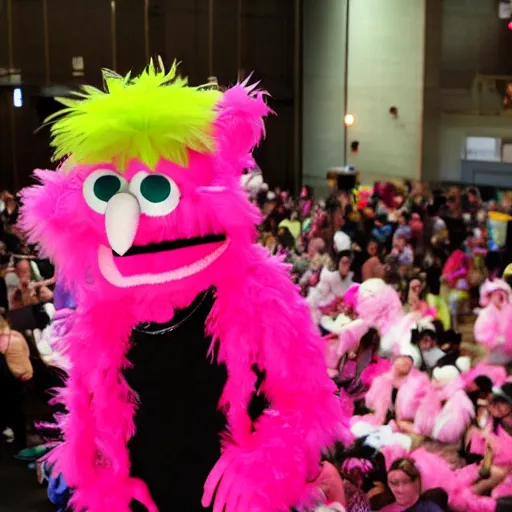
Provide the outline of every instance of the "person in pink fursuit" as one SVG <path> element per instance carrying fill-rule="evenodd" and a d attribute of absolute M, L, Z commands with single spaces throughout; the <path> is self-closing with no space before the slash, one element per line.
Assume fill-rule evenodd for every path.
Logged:
<path fill-rule="evenodd" d="M 414 424 L 417 413 L 424 401 L 429 396 L 430 384 L 428 376 L 414 367 L 421 365 L 421 360 L 416 348 L 410 345 L 410 351 L 401 353 L 395 360 L 391 369 L 382 375 L 374 379 L 365 397 L 365 406 L 373 412 L 361 417 L 354 417 L 351 423 L 361 422 L 377 426 L 391 423 L 396 430 L 406 434 L 414 433 Z"/>
<path fill-rule="evenodd" d="M 492 281 L 488 280 L 482 286 L 481 291 L 480 304 L 482 308 L 479 313 L 474 328 L 475 340 L 485 346 L 489 353 L 487 362 L 491 364 L 506 364 L 512 361 L 512 335 L 511 329 L 512 306 L 510 303 L 510 295 L 512 291 L 507 282 L 501 279 L 496 279 Z"/>
<path fill-rule="evenodd" d="M 363 282 L 358 290 L 357 311 L 360 319 L 369 327 L 374 327 L 380 334 L 380 344 L 379 353 L 382 357 L 391 358 L 399 354 L 402 348 L 407 348 L 411 343 L 411 334 L 417 320 L 414 314 L 405 314 L 398 294 L 393 287 L 387 284 L 381 279 L 374 278 Z"/>
<path fill-rule="evenodd" d="M 431 384 L 425 391 L 424 397 L 416 412 L 413 422 L 399 422 L 400 430 L 404 433 L 428 437 L 445 444 L 460 444 L 474 420 L 480 420 L 481 416 L 480 400 L 485 400 L 493 384 L 499 385 L 505 382 L 506 372 L 502 367 L 491 367 L 483 365 L 470 369 L 471 361 L 466 357 L 460 357 L 454 364 L 434 368 Z"/>
<path fill-rule="evenodd" d="M 243 81 L 225 91 L 189 86 L 175 66 L 166 71 L 161 61 L 151 64 L 138 76 L 121 76 L 110 70 L 103 73 L 104 90 L 87 86 L 73 98 L 62 99 L 65 107 L 50 120 L 55 159 L 67 158 L 57 170 L 36 170 L 38 184 L 23 191 L 22 225 L 43 256 L 53 260 L 65 285 L 70 287 L 78 306 L 63 343 L 70 364 L 67 385 L 59 397 L 68 413 L 58 418 L 64 440 L 51 451 L 50 462 L 72 489 L 70 508 L 78 512 L 236 511 L 275 512 L 309 505 L 315 492 L 310 483 L 319 473 L 322 452 L 338 440 L 350 443 L 349 419 L 340 406 L 335 386 L 326 374 L 322 342 L 305 302 L 291 280 L 288 266 L 255 243 L 261 216 L 240 185 L 240 178 L 264 132 L 264 118 L 270 112 L 263 92 Z"/>
<path fill-rule="evenodd" d="M 362 320 L 358 318 L 357 309 L 357 298 L 360 285 L 356 283 L 349 287 L 345 293 L 342 300 L 343 313 L 343 317 L 350 321 L 339 320 L 334 322 L 339 325 L 339 329 L 334 331 L 330 330 L 336 334 L 339 338 L 335 341 L 336 347 L 336 355 L 338 359 L 342 357 L 347 353 L 356 351 L 362 337 L 368 330 L 369 326 Z M 325 329 L 329 327 L 324 320 L 321 324 Z"/>
<path fill-rule="evenodd" d="M 339 377 L 340 362 L 346 357 L 347 359 L 343 367 L 344 373 L 352 369 L 352 376 L 355 380 L 353 384 L 357 386 L 359 378 L 364 390 L 368 389 L 372 380 L 390 369 L 391 362 L 377 356 L 378 348 L 378 335 L 374 330 L 371 334 L 369 325 L 363 320 L 357 317 L 359 284 L 354 284 L 348 289 L 343 298 L 344 314 L 329 322 L 335 329 L 329 328 L 325 319 L 321 323 L 322 327 L 335 335 L 326 337 L 328 345 L 328 357 L 327 361 L 329 374 L 333 377 Z M 364 336 L 371 336 L 366 346 L 361 345 Z"/>
<path fill-rule="evenodd" d="M 414 424 L 415 433 L 425 436 L 446 444 L 460 444 L 466 431 L 476 416 L 476 400 L 472 400 L 468 391 L 473 388 L 469 385 L 466 391 L 461 372 L 469 371 L 471 362 L 468 358 L 460 357 L 455 364 L 435 368 L 433 372 L 431 390 L 427 398 L 423 401 L 422 406 L 417 412 Z"/>
<path fill-rule="evenodd" d="M 357 318 L 356 307 L 357 292 L 360 284 L 353 284 L 347 291 L 342 298 L 340 308 L 341 312 L 322 316 L 320 322 L 320 327 L 328 333 L 324 338 L 326 345 L 326 362 L 329 375 L 333 378 L 338 376 L 340 368 L 341 359 L 347 352 L 344 347 L 343 340 L 341 336 L 342 333 L 354 333 L 353 339 L 346 340 L 346 344 L 356 350 L 360 340 L 368 328 L 357 330 L 357 333 L 352 331 L 350 326 L 359 325 Z"/>

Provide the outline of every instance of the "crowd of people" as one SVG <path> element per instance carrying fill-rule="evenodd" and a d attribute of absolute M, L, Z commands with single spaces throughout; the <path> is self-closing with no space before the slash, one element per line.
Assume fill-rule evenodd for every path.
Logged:
<path fill-rule="evenodd" d="M 324 200 L 315 199 L 307 186 L 297 198 L 279 189 L 269 190 L 258 171 L 244 176 L 242 184 L 262 213 L 258 242 L 290 265 L 291 276 L 309 305 L 311 317 L 323 336 L 326 370 L 339 389 L 340 404 L 352 417 L 353 446 L 338 446 L 327 454 L 315 482 L 324 503 L 316 510 L 410 512 L 511 510 L 512 504 L 512 452 L 509 447 L 512 434 L 512 381 L 507 378 L 512 356 L 511 256 L 506 244 L 506 227 L 512 204 L 508 194 L 484 203 L 477 187 L 431 190 L 427 184 L 398 181 L 334 192 Z M 58 357 L 58 344 L 53 343 L 63 311 L 74 307 L 73 301 L 58 288 L 50 261 L 39 259 L 34 247 L 29 247 L 17 225 L 19 203 L 16 196 L 4 191 L 0 196 L 0 425 L 5 441 L 15 443 L 17 451 L 35 443 L 26 437 L 32 430 L 24 413 L 23 396 L 31 388 L 43 397 L 52 386 L 61 385 L 66 362 Z M 53 484 L 51 499 L 60 508 L 68 496 L 68 490 L 56 492 Z M 473 336 L 463 341 L 460 329 L 475 322 Z"/>
<path fill-rule="evenodd" d="M 335 191 L 325 200 L 315 201 L 306 187 L 297 199 L 280 190 L 271 190 L 255 175 L 246 188 L 263 212 L 264 220 L 260 228 L 260 243 L 290 264 L 292 276 L 309 304 L 312 319 L 323 335 L 327 371 L 339 389 L 341 405 L 351 414 L 354 444 L 327 456 L 316 483 L 323 492 L 328 510 L 367 511 L 476 511 L 509 510 L 512 505 L 512 453 L 509 447 L 512 434 L 512 380 L 508 377 L 512 354 L 511 259 L 506 237 L 511 205 L 507 192 L 485 203 L 476 187 L 452 187 L 432 191 L 426 184 L 395 181 L 350 191 Z"/>
<path fill-rule="evenodd" d="M 46 393 L 56 381 L 51 376 L 51 370 L 43 358 L 50 351 L 43 348 L 41 333 L 53 316 L 53 268 L 48 261 L 40 260 L 33 249 L 27 246 L 25 238 L 17 226 L 19 205 L 16 196 L 4 190 L 0 195 L 0 390 L 0 429 L 6 438 L 19 449 L 25 448 L 27 444 L 27 422 L 23 409 L 23 397 L 27 386 L 35 388 L 45 402 L 49 399 Z"/>

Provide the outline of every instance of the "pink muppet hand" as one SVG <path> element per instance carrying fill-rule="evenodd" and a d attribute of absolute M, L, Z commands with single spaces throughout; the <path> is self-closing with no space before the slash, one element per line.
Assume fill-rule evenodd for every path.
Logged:
<path fill-rule="evenodd" d="M 145 483 L 141 480 L 137 478 L 127 477 L 122 479 L 112 478 L 112 475 L 103 475 L 99 473 L 96 482 L 91 481 L 88 485 L 94 485 L 94 490 L 87 486 L 76 489 L 71 497 L 70 504 L 76 510 L 81 510 L 84 503 L 88 504 L 88 510 L 109 511 L 113 510 L 120 511 L 131 511 L 131 502 L 136 501 L 143 505 L 148 512 L 160 512 L 151 498 L 149 491 Z"/>
<path fill-rule="evenodd" d="M 297 419 L 290 416 L 283 418 L 275 411 L 268 411 L 258 423 L 259 430 L 254 433 L 252 438 L 244 448 L 231 444 L 227 445 L 221 457 L 211 472 L 205 484 L 202 505 L 207 508 L 214 501 L 213 512 L 237 512 L 241 511 L 262 512 L 275 512 L 288 511 L 291 505 L 307 500 L 312 490 L 308 484 L 307 451 L 301 446 L 300 431 L 291 427 L 289 422 Z"/>

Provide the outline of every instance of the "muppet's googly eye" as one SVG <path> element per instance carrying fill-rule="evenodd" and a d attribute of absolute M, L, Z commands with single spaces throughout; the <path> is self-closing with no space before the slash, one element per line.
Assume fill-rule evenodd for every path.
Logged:
<path fill-rule="evenodd" d="M 85 200 L 89 207 L 98 213 L 103 214 L 106 212 L 108 201 L 115 195 L 120 192 L 124 192 L 128 190 L 128 183 L 123 177 L 111 170 L 98 169 L 91 173 L 85 180 L 83 184 L 83 195 Z"/>
<path fill-rule="evenodd" d="M 138 172 L 132 179 L 130 183 L 130 192 L 138 199 L 142 213 L 148 216 L 154 217 L 167 215 L 173 211 L 178 205 L 180 198 L 180 191 L 176 183 L 169 177 L 161 174 L 142 172 Z"/>

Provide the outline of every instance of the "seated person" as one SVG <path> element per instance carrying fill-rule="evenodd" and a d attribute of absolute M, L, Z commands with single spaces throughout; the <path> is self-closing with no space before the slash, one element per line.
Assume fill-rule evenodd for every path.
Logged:
<path fill-rule="evenodd" d="M 434 257 L 435 263 L 430 266 L 426 271 L 426 287 L 428 291 L 425 298 L 429 308 L 435 309 L 437 313 L 436 318 L 442 323 L 444 330 L 449 330 L 451 327 L 451 317 L 449 308 L 447 303 L 441 296 L 441 285 L 440 280 L 442 273 L 439 260 L 435 255 Z"/>
<path fill-rule="evenodd" d="M 349 288 L 354 284 L 353 279 L 353 273 L 350 269 L 352 261 L 352 255 L 351 251 L 341 251 L 338 256 L 338 262 L 337 269 L 331 272 L 330 270 L 324 267 L 321 272 L 319 282 L 314 288 L 310 288 L 307 299 L 315 324 L 318 325 L 322 316 L 321 309 L 333 304 L 337 299 L 341 299 Z"/>
<path fill-rule="evenodd" d="M 400 211 L 398 218 L 398 225 L 393 236 L 393 238 L 400 236 L 404 237 L 408 241 L 410 241 L 412 237 L 412 229 L 410 225 L 409 226 L 410 220 L 410 215 L 404 211 Z"/>
<path fill-rule="evenodd" d="M 412 331 L 412 337 L 411 342 L 419 347 L 422 359 L 422 370 L 428 371 L 426 372 L 430 374 L 440 360 L 447 355 L 438 347 L 438 336 L 435 327 L 431 322 L 421 324 L 417 329 Z"/>
<path fill-rule="evenodd" d="M 420 318 L 429 317 L 433 319 L 437 319 L 437 312 L 435 308 L 430 307 L 426 300 L 426 291 L 425 280 L 423 274 L 413 274 L 409 279 L 405 289 L 404 306 L 404 311 L 407 313 L 413 313 Z"/>
<path fill-rule="evenodd" d="M 393 242 L 393 247 L 390 255 L 396 256 L 398 260 L 399 265 L 403 267 L 409 267 L 413 265 L 414 259 L 414 253 L 406 238 L 402 235 L 399 234 L 394 237 Z"/>
<path fill-rule="evenodd" d="M 453 361 L 458 358 L 461 350 L 462 336 L 461 334 L 451 329 L 450 329 L 442 333 L 441 340 L 441 344 L 440 349 L 444 352 L 449 356 L 454 357 Z"/>
<path fill-rule="evenodd" d="M 379 243 L 384 244 L 387 242 L 392 233 L 393 229 L 392 225 L 388 223 L 388 217 L 386 213 L 382 213 L 377 215 L 374 222 L 374 227 L 371 232 L 372 238 L 376 239 Z"/>
<path fill-rule="evenodd" d="M 27 342 L 21 333 L 11 330 L 7 321 L 0 317 L 0 353 L 4 355 L 8 367 L 13 376 L 23 382 L 29 381 L 33 375 L 33 370 L 30 358 L 30 351 Z"/>
<path fill-rule="evenodd" d="M 372 278 L 384 278 L 385 272 L 385 268 L 383 263 L 381 262 L 379 254 L 379 242 L 375 239 L 370 239 L 367 245 L 367 250 L 368 258 L 362 265 L 361 273 L 362 275 L 362 282 Z"/>
<path fill-rule="evenodd" d="M 23 383 L 31 379 L 33 375 L 33 370 L 29 355 L 29 346 L 21 334 L 10 329 L 6 321 L 0 316 L 0 432 L 8 428 L 9 435 L 14 437 L 13 441 L 17 451 L 26 447 L 26 420 L 23 410 Z"/>
<path fill-rule="evenodd" d="M 327 461 L 323 461 L 321 465 L 321 469 L 316 479 L 314 480 L 313 485 L 318 488 L 325 504 L 329 506 L 336 504 L 340 505 L 344 508 L 346 501 L 342 479 L 336 467 L 331 463 Z"/>
<path fill-rule="evenodd" d="M 354 423 L 359 421 L 373 425 L 384 425 L 394 420 L 400 429 L 402 424 L 414 423 L 415 416 L 430 388 L 428 376 L 414 367 L 420 367 L 421 361 L 417 348 L 413 346 L 409 346 L 407 351 L 403 351 L 396 358 L 390 371 L 374 379 L 365 398 L 366 407 L 374 413 L 361 417 L 353 417 Z"/>
<path fill-rule="evenodd" d="M 508 382 L 499 388 L 494 389 L 488 408 L 491 418 L 487 425 L 479 432 L 473 432 L 469 444 L 471 452 L 483 456 L 482 465 L 480 469 L 479 478 L 473 485 L 473 493 L 477 495 L 484 495 L 491 492 L 491 496 L 496 497 L 504 495 L 501 488 L 503 486 L 510 488 L 511 484 L 512 452 L 510 448 L 512 441 L 512 383 Z"/>
<path fill-rule="evenodd" d="M 462 311 L 468 307 L 468 302 L 470 297 L 469 292 L 470 286 L 468 281 L 469 261 L 465 253 L 461 249 L 456 249 L 449 257 L 443 268 L 441 278 L 441 296 L 449 306 L 450 311 L 452 328 L 456 329 L 459 316 Z"/>
<path fill-rule="evenodd" d="M 53 298 L 53 294 L 49 288 L 43 283 L 39 284 L 36 282 L 32 281 L 32 271 L 30 263 L 27 259 L 19 259 L 15 264 L 15 273 L 19 281 L 18 287 L 14 289 L 10 296 L 10 308 L 15 309 L 23 307 L 28 305 L 40 303 L 46 303 L 51 302 Z"/>
<path fill-rule="evenodd" d="M 444 505 L 448 501 L 446 493 L 440 489 L 433 489 L 422 495 L 422 477 L 413 459 L 403 458 L 397 460 L 392 463 L 387 474 L 387 490 L 393 500 L 393 502 L 383 508 L 381 508 L 382 512 L 444 512 Z"/>

